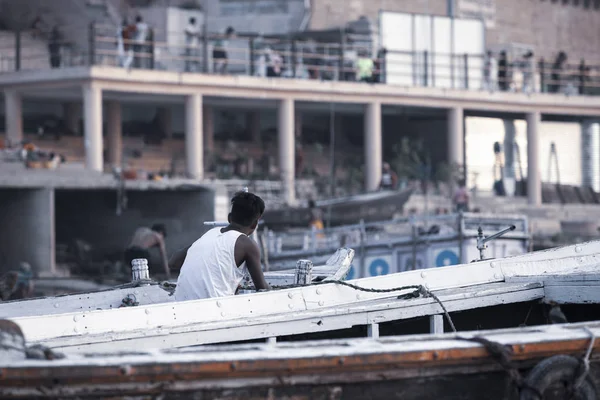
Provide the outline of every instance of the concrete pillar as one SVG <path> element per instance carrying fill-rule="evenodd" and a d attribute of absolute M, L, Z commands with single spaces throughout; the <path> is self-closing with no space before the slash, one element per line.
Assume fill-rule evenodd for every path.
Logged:
<path fill-rule="evenodd" d="M 4 90 L 5 108 L 5 120 L 6 138 L 9 145 L 15 145 L 19 143 L 23 140 L 23 132 L 22 99 L 20 93 L 13 90 Z"/>
<path fill-rule="evenodd" d="M 285 203 L 292 205 L 295 203 L 295 155 L 294 114 L 294 102 L 292 98 L 287 98 L 280 101 L 278 111 L 278 134 L 279 156 L 279 165 L 280 175 L 283 187 L 283 195 Z"/>
<path fill-rule="evenodd" d="M 597 192 L 600 188 L 600 138 L 599 125 L 590 120 L 586 120 L 581 123 L 582 147 L 582 185 L 594 188 Z"/>
<path fill-rule="evenodd" d="M 171 108 L 165 107 L 159 107 L 157 110 L 159 125 L 161 130 L 167 138 L 171 139 L 173 134 L 172 121 L 172 112 Z"/>
<path fill-rule="evenodd" d="M 382 160 L 382 134 L 381 111 L 381 102 L 374 102 L 367 104 L 365 109 L 364 126 L 365 176 L 365 191 L 373 191 L 378 189 L 381 180 Z"/>
<path fill-rule="evenodd" d="M 504 142 L 503 146 L 504 152 L 504 177 L 515 179 L 514 151 L 515 137 L 516 129 L 514 120 L 505 119 L 503 120 L 504 128 Z"/>
<path fill-rule="evenodd" d="M 202 119 L 203 110 L 202 101 L 203 103 L 202 95 L 198 94 L 195 94 L 186 96 L 186 124 L 185 139 L 187 175 L 193 179 L 202 180 L 204 171 L 203 164 L 203 117 Z"/>
<path fill-rule="evenodd" d="M 214 111 L 212 107 L 204 104 L 203 109 L 203 124 L 204 146 L 206 150 L 211 152 L 214 151 Z"/>
<path fill-rule="evenodd" d="M 527 183 L 528 203 L 532 205 L 541 205 L 542 201 L 542 188 L 540 175 L 539 160 L 539 136 L 540 132 L 541 116 L 540 112 L 537 111 L 526 114 L 527 130 L 527 154 L 528 158 L 527 162 L 528 168 Z"/>
<path fill-rule="evenodd" d="M 110 166 L 121 166 L 122 162 L 122 121 L 121 104 L 117 101 L 110 101 L 106 103 L 107 109 L 107 145 L 108 155 L 107 160 Z"/>
<path fill-rule="evenodd" d="M 91 84 L 86 84 L 83 86 L 84 112 L 84 136 L 86 164 L 86 168 L 89 170 L 103 172 L 103 149 L 102 120 L 102 90 L 97 85 Z"/>
<path fill-rule="evenodd" d="M 464 163 L 464 116 L 463 109 L 459 107 L 448 109 L 448 160 L 449 164 L 462 167 Z"/>
<path fill-rule="evenodd" d="M 81 108 L 80 104 L 73 102 L 63 103 L 63 118 L 67 130 L 75 134 L 80 134 L 80 127 L 79 123 L 81 116 Z"/>
<path fill-rule="evenodd" d="M 261 129 L 261 120 L 259 111 L 251 111 L 246 114 L 246 123 L 249 131 L 251 135 L 252 141 L 255 144 L 262 144 Z"/>
<path fill-rule="evenodd" d="M 301 141 L 302 135 L 302 125 L 303 127 L 302 113 L 296 110 L 295 115 L 295 128 L 294 126 L 295 137 Z"/>

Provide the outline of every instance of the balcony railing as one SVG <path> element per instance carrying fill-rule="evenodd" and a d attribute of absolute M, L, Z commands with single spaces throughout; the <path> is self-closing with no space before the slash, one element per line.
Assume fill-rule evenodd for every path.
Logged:
<path fill-rule="evenodd" d="M 168 35 L 150 29 L 148 39 L 142 42 L 117 35 L 118 28 L 91 24 L 88 32 L 89 46 L 84 50 L 79 50 L 65 42 L 48 42 L 32 44 L 31 32 L 14 33 L 14 43 L 0 40 L 0 72 L 29 69 L 60 68 L 85 65 L 108 65 L 126 68 L 159 70 L 211 74 L 231 74 L 277 78 L 340 81 L 409 86 L 532 93 L 537 92 L 560 93 L 567 95 L 600 95 L 600 63 L 586 60 L 558 63 L 552 60 L 522 58 L 502 61 L 487 58 L 482 54 L 452 54 L 423 51 L 396 51 L 372 48 L 370 37 L 340 33 L 338 42 L 328 42 L 289 38 L 271 38 L 240 34 L 229 38 L 214 34 L 199 35 L 192 44 L 186 44 L 183 31 Z M 228 42 L 222 49 L 215 46 L 219 41 Z M 169 37 L 168 41 L 154 40 L 158 37 Z"/>

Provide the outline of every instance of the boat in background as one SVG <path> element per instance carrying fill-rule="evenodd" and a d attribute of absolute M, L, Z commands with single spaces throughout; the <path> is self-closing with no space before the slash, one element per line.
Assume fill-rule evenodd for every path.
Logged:
<path fill-rule="evenodd" d="M 500 236 L 485 244 L 488 256 L 494 258 L 503 258 L 527 253 L 531 250 L 531 246 L 528 218 L 521 215 L 498 215 L 475 213 L 460 213 L 431 216 L 415 216 L 399 218 L 391 220 L 340 226 L 325 229 L 318 232 L 309 228 L 299 229 L 289 229 L 283 232 L 263 231 L 259 236 L 263 243 L 263 262 L 267 270 L 275 270 L 283 268 L 301 258 L 311 259 L 316 264 L 322 262 L 338 247 L 348 246 L 356 250 L 355 259 L 346 279 L 352 279 L 391 274 L 400 272 L 468 263 L 481 258 L 478 242 L 503 231 Z"/>
<path fill-rule="evenodd" d="M 336 226 L 354 224 L 358 221 L 372 222 L 392 219 L 396 213 L 402 212 L 404 206 L 409 199 L 413 191 L 411 188 L 397 191 L 382 191 L 332 199 L 315 201 L 316 206 L 324 212 L 324 220 L 328 221 L 330 226 Z M 292 227 L 308 227 L 311 220 L 311 211 L 309 207 L 288 207 L 274 209 L 267 209 L 262 218 L 265 226 L 272 230 L 279 230 Z"/>

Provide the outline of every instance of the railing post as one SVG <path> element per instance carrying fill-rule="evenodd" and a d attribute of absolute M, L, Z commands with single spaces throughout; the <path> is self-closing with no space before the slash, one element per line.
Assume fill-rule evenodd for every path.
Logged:
<path fill-rule="evenodd" d="M 423 55 L 424 59 L 423 66 L 423 86 L 427 87 L 428 85 L 428 64 L 429 66 L 428 57 L 428 52 L 429 51 L 425 50 Z"/>
<path fill-rule="evenodd" d="M 345 40 L 345 30 L 340 28 L 339 54 L 338 67 L 338 81 L 340 81 L 345 80 L 344 73 L 344 62 Z"/>
<path fill-rule="evenodd" d="M 155 42 L 154 30 L 150 28 L 149 37 L 149 49 L 150 69 L 154 71 L 155 65 L 155 58 L 154 54 L 155 54 L 154 50 Z"/>
<path fill-rule="evenodd" d="M 465 89 L 469 89 L 469 74 L 468 61 L 469 61 L 467 52 L 466 54 L 465 52 L 464 56 L 464 65 L 465 83 Z"/>
<path fill-rule="evenodd" d="M 15 70 L 18 71 L 21 69 L 21 32 L 22 31 L 18 30 L 15 33 Z"/>
<path fill-rule="evenodd" d="M 95 24 L 96 23 L 92 22 L 89 25 L 88 39 L 89 43 L 89 47 L 88 64 L 91 66 L 95 65 L 95 55 L 96 51 L 95 46 L 96 43 L 95 38 L 96 33 Z"/>
<path fill-rule="evenodd" d="M 295 79 L 296 76 L 297 68 L 297 48 L 296 41 L 292 39 L 291 46 L 291 57 L 292 75 Z"/>
<path fill-rule="evenodd" d="M 255 72 L 255 41 L 253 37 L 252 36 L 249 40 L 249 47 L 250 61 L 249 59 L 250 64 L 249 66 L 250 76 L 254 76 Z"/>
<path fill-rule="evenodd" d="M 540 75 L 540 92 L 545 92 L 545 65 L 544 58 L 541 58 L 540 61 L 540 69 L 539 67 Z"/>
<path fill-rule="evenodd" d="M 208 37 L 207 24 L 206 19 L 203 24 L 203 38 L 202 36 L 203 44 L 203 72 L 208 74 L 209 70 L 209 64 L 208 60 L 209 56 L 208 49 Z"/>

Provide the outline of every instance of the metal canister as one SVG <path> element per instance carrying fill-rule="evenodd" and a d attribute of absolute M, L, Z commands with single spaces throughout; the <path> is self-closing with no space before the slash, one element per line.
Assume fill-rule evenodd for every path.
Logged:
<path fill-rule="evenodd" d="M 299 260 L 296 265 L 295 278 L 295 284 L 300 285 L 307 285 L 311 284 L 312 280 L 312 271 L 313 265 L 310 260 Z"/>
<path fill-rule="evenodd" d="M 132 281 L 150 280 L 148 264 L 148 260 L 140 258 L 141 259 L 133 259 L 131 263 L 132 263 Z"/>

